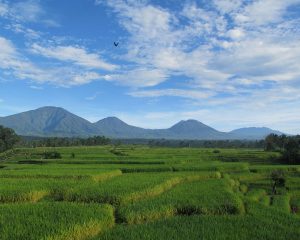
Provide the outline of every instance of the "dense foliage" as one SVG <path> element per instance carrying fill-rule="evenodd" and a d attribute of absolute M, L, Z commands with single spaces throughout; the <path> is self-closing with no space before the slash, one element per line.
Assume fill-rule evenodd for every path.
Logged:
<path fill-rule="evenodd" d="M 11 128 L 6 128 L 2 126 L 0 126 L 0 152 L 3 152 L 7 150 L 12 149 L 15 144 L 19 141 L 19 137 L 15 134 L 14 130 L 10 129 Z"/>
<path fill-rule="evenodd" d="M 59 152 L 55 151 L 47 151 L 46 153 L 45 151 L 43 155 L 44 159 L 61 159 L 61 154 Z"/>
<path fill-rule="evenodd" d="M 65 138 L 54 137 L 50 138 L 34 137 L 22 137 L 22 141 L 20 142 L 20 146 L 25 147 L 57 147 L 61 146 L 65 147 L 72 146 L 99 146 L 112 144 L 118 146 L 122 144 L 127 145 L 146 145 L 152 147 L 173 147 L 177 148 L 188 147 L 197 148 L 201 147 L 210 148 L 264 148 L 265 145 L 264 140 L 249 141 L 245 140 L 184 140 L 162 139 L 110 139 L 106 137 L 102 136 L 94 136 L 96 137 L 84 138 L 71 138 L 63 137 Z"/>
<path fill-rule="evenodd" d="M 300 135 L 294 136 L 279 135 L 273 134 L 271 134 L 266 137 L 265 142 L 265 149 L 268 151 L 278 151 L 282 152 L 282 161 L 286 163 L 293 164 L 300 164 Z"/>
<path fill-rule="evenodd" d="M 49 138 L 33 137 L 23 137 L 21 143 L 20 141 L 20 146 L 31 147 L 58 147 L 79 146 L 98 146 L 107 145 L 111 143 L 110 139 L 103 136 L 93 136 L 95 137 L 83 138 L 71 138 L 63 137 L 65 138 L 53 137 Z"/>
<path fill-rule="evenodd" d="M 248 140 L 175 140 L 161 139 L 159 140 L 152 140 L 148 141 L 148 145 L 150 146 L 161 147 L 195 147 L 216 148 L 263 148 L 264 144 L 263 140 L 250 141 L 252 140 L 246 141 Z"/>

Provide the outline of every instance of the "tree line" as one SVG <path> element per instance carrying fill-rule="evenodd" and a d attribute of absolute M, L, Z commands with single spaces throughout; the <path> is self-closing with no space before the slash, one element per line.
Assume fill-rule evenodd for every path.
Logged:
<path fill-rule="evenodd" d="M 111 140 L 109 138 L 102 136 L 94 136 L 92 137 L 85 138 L 81 138 L 53 137 L 44 138 L 38 137 L 22 137 L 21 141 L 17 144 L 20 146 L 25 147 L 60 147 L 81 146 L 94 146 L 107 145 L 111 144 Z"/>
<path fill-rule="evenodd" d="M 176 140 L 162 139 L 158 139 L 156 140 L 148 140 L 148 145 L 152 147 L 189 147 L 196 148 L 194 147 L 213 148 L 264 148 L 264 141 L 262 140 L 251 141 L 245 140 Z"/>
<path fill-rule="evenodd" d="M 282 153 L 282 155 L 281 159 L 284 163 L 293 164 L 300 164 L 300 135 L 294 136 L 279 135 L 273 134 L 269 134 L 265 139 L 265 150 L 268 151 L 278 151 Z"/>

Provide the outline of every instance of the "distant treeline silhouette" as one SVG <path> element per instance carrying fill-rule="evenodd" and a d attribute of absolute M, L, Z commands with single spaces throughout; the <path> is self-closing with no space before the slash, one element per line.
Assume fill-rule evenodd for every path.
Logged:
<path fill-rule="evenodd" d="M 107 145 L 111 144 L 111 140 L 110 139 L 103 136 L 97 136 L 85 138 L 78 138 L 56 137 L 51 137 L 47 138 L 37 137 L 25 137 L 23 136 L 18 144 L 18 146 L 25 147 L 59 147 L 80 146 L 94 146 Z"/>
<path fill-rule="evenodd" d="M 111 139 L 104 136 L 97 136 L 86 138 L 82 138 L 52 137 L 48 138 L 40 137 L 30 137 L 22 136 L 20 141 L 17 145 L 24 147 L 56 147 L 63 146 L 61 147 L 74 146 L 86 146 L 109 145 L 122 145 L 120 144 L 129 145 L 145 145 L 151 147 L 190 147 L 197 148 L 195 147 L 216 148 L 259 148 L 263 149 L 265 146 L 265 140 L 259 140 L 255 141 L 251 140 L 183 140 L 161 139 Z"/>

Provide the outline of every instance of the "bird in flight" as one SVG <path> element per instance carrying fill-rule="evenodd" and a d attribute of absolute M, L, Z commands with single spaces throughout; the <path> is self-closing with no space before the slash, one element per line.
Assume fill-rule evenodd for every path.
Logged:
<path fill-rule="evenodd" d="M 119 42 L 114 42 L 114 46 L 117 47 L 119 44 Z"/>

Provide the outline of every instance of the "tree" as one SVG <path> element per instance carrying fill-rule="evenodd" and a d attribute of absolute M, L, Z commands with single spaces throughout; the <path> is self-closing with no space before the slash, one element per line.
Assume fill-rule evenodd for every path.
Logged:
<path fill-rule="evenodd" d="M 7 150 L 12 149 L 15 144 L 19 141 L 19 138 L 14 131 L 15 130 L 9 129 L 11 128 L 6 128 L 2 126 L 0 126 L 0 152 L 3 152 Z"/>
<path fill-rule="evenodd" d="M 272 134 L 268 135 L 265 139 L 265 150 L 268 151 L 273 151 L 277 149 L 278 147 L 279 140 L 279 136 L 275 134 Z"/>
<path fill-rule="evenodd" d="M 281 158 L 282 162 L 289 164 L 300 164 L 300 136 L 289 136 L 283 135 L 279 136 L 275 134 L 271 134 L 266 137 L 265 142 L 265 150 L 268 151 L 272 151 L 276 150 L 281 152 L 282 153 L 282 157 Z"/>
<path fill-rule="evenodd" d="M 300 155 L 299 151 L 300 147 L 299 140 L 296 138 L 292 137 L 287 139 L 284 145 L 283 158 L 284 161 L 290 164 L 299 164 L 300 162 Z"/>
<path fill-rule="evenodd" d="M 284 173 L 282 171 L 278 170 L 277 171 L 273 171 L 271 174 L 271 178 L 273 182 L 272 189 L 272 194 L 275 195 L 277 194 L 277 187 L 285 187 L 285 180 Z"/>

